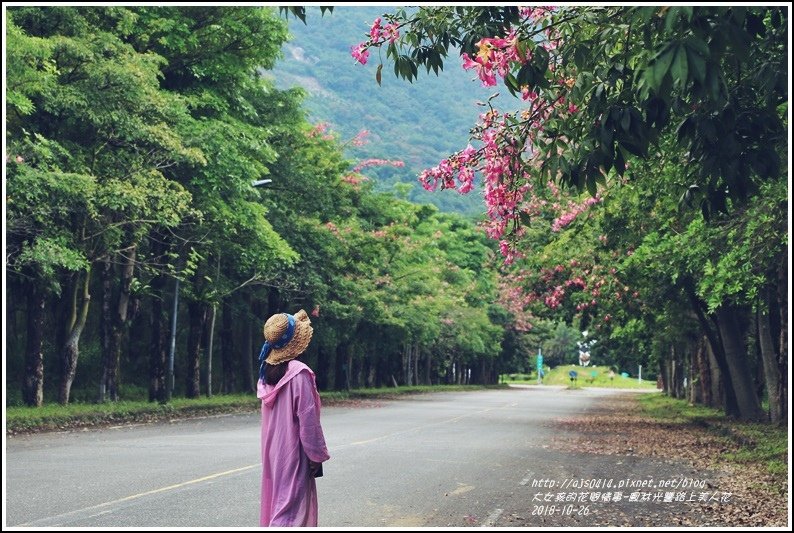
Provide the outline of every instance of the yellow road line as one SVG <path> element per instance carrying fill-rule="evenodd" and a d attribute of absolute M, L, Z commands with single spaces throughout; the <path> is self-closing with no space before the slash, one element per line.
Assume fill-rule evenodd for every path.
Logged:
<path fill-rule="evenodd" d="M 72 511 L 51 517 L 21 524 L 14 527 L 22 527 L 32 525 L 33 523 L 55 518 L 59 516 L 65 516 L 110 506 L 116 504 L 167 491 L 227 475 L 253 469 L 251 468 L 261 467 L 261 463 L 250 465 L 221 472 L 156 489 L 150 490 L 92 506 Z"/>

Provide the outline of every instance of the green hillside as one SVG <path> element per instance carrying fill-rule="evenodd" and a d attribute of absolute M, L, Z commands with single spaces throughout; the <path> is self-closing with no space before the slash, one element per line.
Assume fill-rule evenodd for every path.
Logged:
<path fill-rule="evenodd" d="M 369 143 L 362 147 L 349 147 L 348 154 L 355 159 L 373 158 L 399 159 L 407 163 L 404 168 L 376 168 L 367 170 L 367 175 L 377 181 L 377 190 L 391 190 L 395 183 L 412 183 L 409 199 L 422 203 L 433 203 L 443 210 L 475 215 L 485 211 L 481 194 L 462 195 L 454 191 L 425 192 L 417 181 L 418 174 L 425 168 L 436 165 L 438 161 L 466 145 L 470 128 L 474 125 L 481 110 L 476 104 L 498 91 L 505 92 L 501 87 L 482 87 L 472 74 L 461 69 L 459 58 L 449 58 L 446 71 L 439 75 L 422 73 L 413 84 L 397 78 L 385 65 L 380 88 L 374 79 L 379 57 L 373 53 L 365 66 L 360 65 L 349 55 L 351 45 L 364 41 L 372 21 L 386 11 L 387 7 L 338 7 L 321 18 L 319 8 L 308 8 L 307 25 L 290 17 L 289 26 L 293 40 L 283 48 L 283 57 L 271 74 L 279 88 L 301 86 L 307 93 L 306 105 L 312 122 L 326 122 L 345 139 L 351 139 L 361 130 L 369 130 Z M 499 97 L 508 105 L 516 106 L 518 101 L 508 95 Z"/>

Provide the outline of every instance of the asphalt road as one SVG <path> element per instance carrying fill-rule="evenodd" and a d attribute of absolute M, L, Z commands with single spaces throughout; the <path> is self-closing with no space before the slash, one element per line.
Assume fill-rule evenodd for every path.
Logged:
<path fill-rule="evenodd" d="M 558 451 L 550 444 L 556 418 L 579 415 L 616 390 L 567 390 L 548 387 L 420 395 L 392 401 L 368 402 L 352 407 L 326 407 L 321 419 L 331 455 L 318 482 L 320 526 L 534 526 L 619 525 L 628 516 L 634 525 L 673 525 L 676 516 L 687 511 L 685 504 L 628 502 L 629 490 L 620 503 L 571 502 L 569 508 L 557 502 L 555 512 L 550 514 L 546 494 L 572 491 L 558 488 L 567 479 L 657 479 L 699 475 L 680 465 L 635 457 L 603 456 Z M 130 527 L 229 527 L 258 526 L 260 476 L 258 415 L 229 415 L 164 423 L 6 438 L 6 526 Z M 549 479 L 559 486 L 550 490 Z"/>

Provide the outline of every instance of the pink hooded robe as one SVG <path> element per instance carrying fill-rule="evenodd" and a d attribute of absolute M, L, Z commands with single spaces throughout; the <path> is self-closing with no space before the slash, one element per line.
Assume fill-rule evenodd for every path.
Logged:
<path fill-rule="evenodd" d="M 320 398 L 316 387 L 314 374 L 308 366 L 296 360 L 290 360 L 284 377 L 274 386 L 258 381 L 258 396 L 262 401 L 262 421 L 261 440 L 263 465 L 260 526 L 317 526 L 318 510 L 315 480 L 309 469 L 309 460 L 320 463 L 328 460 L 329 456 L 320 422 Z"/>

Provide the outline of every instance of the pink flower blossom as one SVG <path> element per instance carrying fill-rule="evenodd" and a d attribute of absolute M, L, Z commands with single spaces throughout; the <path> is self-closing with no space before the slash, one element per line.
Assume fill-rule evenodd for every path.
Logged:
<path fill-rule="evenodd" d="M 360 43 L 360 44 L 352 46 L 350 50 L 351 52 L 351 56 L 358 62 L 363 65 L 367 64 L 369 53 L 368 47 L 366 43 Z"/>
<path fill-rule="evenodd" d="M 601 201 L 600 195 L 595 197 L 590 197 L 580 204 L 576 204 L 572 202 L 569 205 L 570 211 L 563 214 L 553 221 L 552 226 L 552 231 L 558 232 L 573 222 L 578 216 L 580 214 L 585 211 L 591 206 Z"/>
<path fill-rule="evenodd" d="M 371 133 L 365 129 L 363 129 L 357 133 L 357 134 L 350 142 L 352 145 L 358 147 L 366 145 L 369 141 L 365 138 Z"/>
<path fill-rule="evenodd" d="M 519 17 L 532 21 L 545 17 L 556 10 L 556 6 L 518 6 L 519 10 Z"/>
<path fill-rule="evenodd" d="M 469 167 L 463 167 L 458 174 L 458 181 L 460 184 L 458 190 L 461 194 L 465 194 L 471 191 L 473 188 L 474 171 Z"/>
<path fill-rule="evenodd" d="M 533 102 L 537 99 L 538 95 L 535 91 L 530 91 L 528 85 L 524 85 L 521 89 L 522 99 L 526 101 L 527 100 L 529 100 Z"/>
<path fill-rule="evenodd" d="M 388 39 L 390 43 L 394 43 L 398 39 L 400 35 L 397 23 L 393 23 L 386 26 L 381 34 L 384 39 Z"/>
<path fill-rule="evenodd" d="M 463 64 L 463 68 L 467 70 L 474 68 L 484 87 L 494 86 L 497 84 L 495 75 L 493 72 L 491 63 L 477 56 L 475 60 L 471 59 L 467 53 L 462 54 Z"/>
<path fill-rule="evenodd" d="M 329 126 L 327 122 L 320 122 L 311 129 L 308 134 L 309 137 L 314 137 L 322 135 L 327 132 Z"/>
<path fill-rule="evenodd" d="M 380 37 L 381 27 L 381 18 L 379 17 L 374 20 L 369 33 L 371 40 L 374 42 L 378 41 Z"/>
<path fill-rule="evenodd" d="M 368 180 L 368 178 L 364 176 L 357 174 L 348 174 L 341 178 L 342 181 L 351 185 L 356 186 L 360 185 L 362 181 Z"/>
<path fill-rule="evenodd" d="M 353 172 L 358 172 L 365 168 L 369 167 L 380 166 L 385 166 L 404 167 L 405 163 L 400 160 L 389 160 L 373 158 L 368 158 L 370 159 L 363 160 L 352 169 Z"/>

